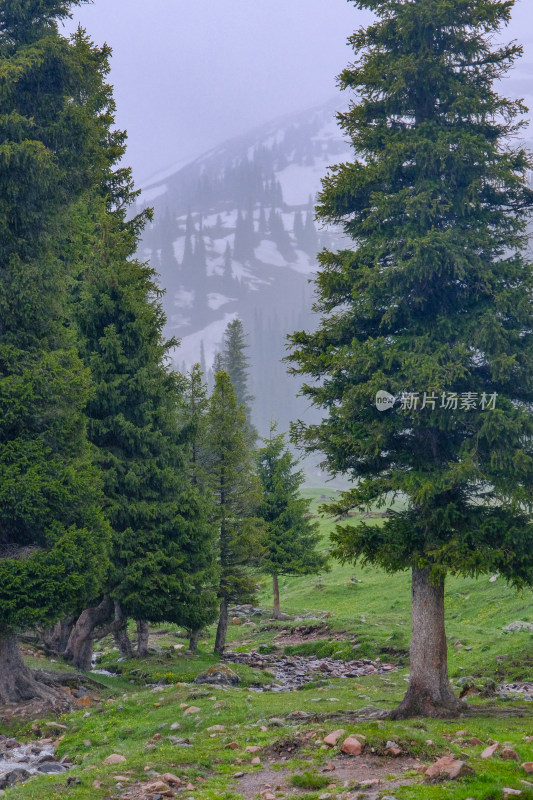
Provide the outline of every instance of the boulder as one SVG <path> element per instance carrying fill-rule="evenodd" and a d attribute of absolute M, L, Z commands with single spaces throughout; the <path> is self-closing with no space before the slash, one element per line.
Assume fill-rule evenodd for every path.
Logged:
<path fill-rule="evenodd" d="M 343 741 L 340 749 L 343 753 L 354 756 L 359 756 L 362 751 L 362 745 L 360 741 L 354 737 L 350 736 Z"/>
<path fill-rule="evenodd" d="M 199 713 L 201 709 L 198 707 L 194 706 L 190 706 L 184 710 L 184 716 Z"/>
<path fill-rule="evenodd" d="M 446 756 L 439 759 L 433 764 L 428 767 L 425 772 L 425 780 L 429 781 L 442 777 L 452 780 L 455 780 L 465 775 L 471 775 L 475 772 L 465 762 L 457 760 L 448 756 Z"/>
<path fill-rule="evenodd" d="M 231 669 L 227 666 L 222 664 L 214 665 L 198 675 L 193 681 L 197 684 L 205 684 L 228 685 L 234 686 L 240 683 L 241 681 L 240 677 Z"/>
<path fill-rule="evenodd" d="M 513 760 L 519 762 L 520 760 L 518 755 L 514 749 L 508 746 L 503 748 L 500 755 L 503 760 Z"/>
<path fill-rule="evenodd" d="M 326 745 L 333 747 L 337 745 L 340 739 L 345 733 L 345 729 L 339 729 L 332 732 L 326 736 L 323 740 Z"/>
<path fill-rule="evenodd" d="M 483 750 L 481 754 L 481 758 L 485 759 L 493 757 L 499 747 L 499 743 L 498 742 L 494 742 L 493 744 Z"/>
<path fill-rule="evenodd" d="M 113 765 L 125 762 L 126 758 L 122 755 L 113 753 L 104 760 L 103 763 L 105 765 Z"/>
<path fill-rule="evenodd" d="M 533 762 L 525 762 L 520 766 L 529 774 L 533 774 Z"/>
<path fill-rule="evenodd" d="M 525 630 L 533 631 L 533 623 L 528 622 L 524 621 L 515 621 L 503 627 L 503 632 L 517 632 Z"/>

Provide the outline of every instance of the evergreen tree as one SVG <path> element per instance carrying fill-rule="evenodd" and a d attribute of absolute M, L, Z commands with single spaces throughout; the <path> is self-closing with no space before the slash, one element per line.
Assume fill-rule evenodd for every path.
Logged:
<path fill-rule="evenodd" d="M 247 347 L 243 325 L 240 319 L 235 319 L 227 325 L 224 335 L 223 350 L 220 361 L 217 365 L 216 371 L 222 369 L 227 372 L 232 382 L 238 403 L 244 407 L 249 430 L 255 439 L 256 433 L 251 423 L 251 404 L 255 398 L 248 391 L 248 382 L 249 362 L 245 353 Z"/>
<path fill-rule="evenodd" d="M 164 318 L 152 269 L 132 258 L 137 246 L 138 225 L 124 221 L 124 209 L 111 213 L 93 203 L 80 214 L 92 223 L 93 229 L 84 233 L 96 257 L 85 264 L 75 316 L 81 334 L 81 352 L 90 368 L 96 388 L 87 408 L 90 439 L 97 448 L 98 462 L 103 472 L 107 511 L 113 530 L 112 568 L 106 587 L 108 595 L 120 606 L 122 616 L 155 623 L 165 621 L 190 626 L 212 619 L 215 597 L 212 591 L 214 563 L 213 550 L 214 529 L 210 522 L 206 492 L 201 492 L 188 477 L 187 430 L 181 430 L 178 421 L 184 401 L 184 382 L 166 366 L 168 352 L 176 343 L 163 340 Z M 78 666 L 84 666 L 90 648 L 84 647 L 81 660 L 73 641 L 87 642 L 86 630 L 78 630 L 68 651 Z M 97 245 L 101 240 L 106 242 L 104 259 Z M 147 626 L 139 625 L 142 642 Z"/>
<path fill-rule="evenodd" d="M 209 480 L 215 503 L 215 516 L 219 533 L 218 552 L 219 556 L 220 578 L 218 593 L 220 604 L 220 613 L 215 642 L 215 652 L 222 655 L 225 645 L 228 620 L 228 606 L 230 602 L 250 602 L 256 590 L 256 583 L 250 568 L 259 561 L 261 554 L 260 542 L 262 533 L 261 520 L 257 518 L 257 510 L 260 500 L 260 486 L 253 469 L 253 456 L 248 444 L 248 433 L 244 411 L 237 401 L 231 379 L 225 371 L 216 373 L 214 389 L 209 404 L 207 439 L 207 465 Z"/>
<path fill-rule="evenodd" d="M 2 155 L 0 180 L 0 702 L 16 702 L 34 697 L 51 697 L 52 690 L 37 682 L 21 659 L 16 636 L 20 630 L 53 623 L 68 610 L 79 608 L 98 590 L 106 565 L 107 527 L 101 513 L 100 479 L 88 444 L 83 410 L 90 393 L 90 374 L 79 359 L 73 330 L 66 324 L 69 273 L 57 247 L 73 204 L 107 165 L 114 142 L 106 128 L 107 101 L 101 87 L 109 50 L 92 47 L 80 32 L 71 42 L 59 35 L 57 21 L 68 16 L 70 3 L 44 0 L 34 4 L 7 0 L 0 5 L 0 139 Z"/>
<path fill-rule="evenodd" d="M 316 549 L 320 539 L 318 522 L 311 522 L 309 513 L 310 501 L 300 496 L 300 488 L 304 479 L 303 472 L 296 469 L 297 463 L 286 445 L 284 434 L 276 434 L 276 426 L 272 426 L 269 439 L 264 440 L 264 447 L 258 450 L 256 456 L 257 472 L 262 488 L 262 501 L 257 514 L 266 522 L 266 534 L 263 542 L 264 552 L 260 570 L 272 576 L 274 605 L 273 616 L 281 619 L 278 576 L 283 575 L 300 575 L 315 574 L 327 568 L 327 558 Z"/>
<path fill-rule="evenodd" d="M 444 583 L 446 572 L 470 575 L 496 570 L 514 583 L 532 582 L 531 524 L 533 360 L 532 269 L 524 260 L 525 227 L 533 202 L 525 177 L 530 158 L 506 138 L 516 130 L 523 105 L 497 95 L 492 81 L 505 74 L 521 51 L 516 44 L 493 46 L 494 36 L 509 19 L 514 2 L 358 0 L 356 6 L 374 11 L 376 21 L 350 38 L 358 61 L 341 74 L 341 86 L 358 90 L 358 102 L 338 118 L 355 151 L 355 161 L 334 167 L 324 182 L 318 212 L 321 219 L 343 226 L 355 249 L 320 253 L 317 309 L 323 316 L 317 333 L 296 332 L 292 338 L 297 372 L 312 376 L 303 393 L 328 414 L 320 425 L 296 425 L 295 436 L 309 450 L 322 450 L 331 472 L 348 474 L 357 483 L 333 508 L 336 513 L 374 504 L 387 505 L 395 495 L 405 499 L 403 511 L 389 511 L 382 526 L 340 526 L 335 536 L 336 554 L 344 560 L 362 559 L 391 571 L 412 569 L 412 633 L 409 688 L 394 716 L 458 714 L 462 705 L 452 692 L 448 681 L 444 616 Z M 384 412 L 375 407 L 376 393 L 385 390 L 398 400 Z"/>

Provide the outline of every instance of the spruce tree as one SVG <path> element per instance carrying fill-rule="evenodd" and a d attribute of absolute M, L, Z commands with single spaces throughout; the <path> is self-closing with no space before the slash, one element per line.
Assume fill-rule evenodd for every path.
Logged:
<path fill-rule="evenodd" d="M 248 347 L 243 325 L 240 319 L 235 319 L 227 325 L 224 335 L 223 348 L 220 363 L 217 367 L 217 372 L 219 367 L 227 372 L 232 382 L 238 404 L 242 405 L 245 411 L 248 427 L 251 434 L 255 440 L 256 433 L 251 423 L 251 408 L 254 398 L 248 391 L 249 369 L 249 363 L 245 351 Z"/>
<path fill-rule="evenodd" d="M 320 254 L 317 310 L 323 314 L 318 332 L 292 335 L 294 370 L 311 378 L 302 392 L 328 414 L 319 425 L 295 425 L 295 436 L 309 451 L 323 451 L 330 472 L 346 474 L 357 482 L 332 509 L 338 514 L 353 507 L 388 506 L 395 496 L 403 502 L 401 510 L 389 510 L 382 526 L 339 526 L 334 537 L 337 555 L 346 561 L 360 559 L 392 571 L 412 569 L 412 633 L 409 688 L 395 716 L 449 716 L 462 710 L 448 681 L 444 613 L 445 574 L 475 575 L 496 570 L 516 585 L 532 581 L 531 525 L 533 360 L 532 269 L 524 258 L 525 226 L 533 204 L 533 195 L 525 181 L 531 159 L 509 136 L 519 129 L 523 104 L 498 96 L 492 82 L 505 74 L 522 50 L 515 44 L 495 46 L 495 36 L 508 21 L 515 2 L 456 0 L 358 0 L 354 5 L 374 11 L 377 20 L 350 38 L 357 60 L 340 75 L 343 88 L 357 90 L 357 99 L 338 121 L 354 148 L 354 161 L 334 167 L 324 182 L 317 213 L 322 220 L 342 225 L 354 248 Z M 391 404 L 376 405 L 376 393 L 385 391 Z"/>
<path fill-rule="evenodd" d="M 106 567 L 107 527 L 101 512 L 100 480 L 87 439 L 84 407 L 90 394 L 90 375 L 79 358 L 73 329 L 66 324 L 68 288 L 71 277 L 58 246 L 72 206 L 108 162 L 108 154 L 101 144 L 107 137 L 105 97 L 101 102 L 98 91 L 108 50 L 90 47 L 81 35 L 70 41 L 59 35 L 57 21 L 67 16 L 71 3 L 48 0 L 32 3 L 7 0 L 0 5 L 0 138 L 2 157 L 0 172 L 0 680 L 0 702 L 11 702 L 52 695 L 52 690 L 37 682 L 21 660 L 16 633 L 38 625 L 50 625 L 68 611 L 79 609 L 97 592 Z"/>
<path fill-rule="evenodd" d="M 262 501 L 257 514 L 267 523 L 263 542 L 264 552 L 261 564 L 261 571 L 272 576 L 273 586 L 274 618 L 281 619 L 278 577 L 282 575 L 302 575 L 315 574 L 327 568 L 327 557 L 316 549 L 320 540 L 319 523 L 311 521 L 309 512 L 310 502 L 299 494 L 304 477 L 303 472 L 297 469 L 297 463 L 287 446 L 284 433 L 276 434 L 276 426 L 272 426 L 269 439 L 264 440 L 264 446 L 258 450 L 256 456 L 257 472 L 262 488 Z"/>
<path fill-rule="evenodd" d="M 238 403 L 231 379 L 224 370 L 215 375 L 215 385 L 209 403 L 207 438 L 207 468 L 215 505 L 215 518 L 218 530 L 218 551 L 220 574 L 218 592 L 220 611 L 215 644 L 215 652 L 222 655 L 225 645 L 228 620 L 228 607 L 230 602 L 247 602 L 253 599 L 256 589 L 256 580 L 250 569 L 260 561 L 261 551 L 262 522 L 256 516 L 261 494 L 259 482 L 253 470 L 253 455 L 248 443 L 249 436 L 243 407 Z"/>

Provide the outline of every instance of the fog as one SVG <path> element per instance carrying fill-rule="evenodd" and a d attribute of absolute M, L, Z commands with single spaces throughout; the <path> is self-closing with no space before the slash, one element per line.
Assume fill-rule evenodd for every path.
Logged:
<path fill-rule="evenodd" d="M 138 185 L 158 170 L 191 159 L 216 144 L 275 117 L 321 103 L 336 94 L 336 76 L 351 59 L 351 51 L 345 42 L 352 31 L 371 17 L 344 0 L 164 0 L 99 0 L 75 10 L 71 26 L 80 23 L 97 43 L 107 42 L 113 49 L 111 80 L 115 87 L 118 125 L 128 131 L 129 140 L 127 160 L 132 167 Z M 513 90 L 526 95 L 533 80 L 533 54 L 532 11 L 530 0 L 518 0 L 508 35 L 525 43 L 525 56 L 513 80 Z"/>

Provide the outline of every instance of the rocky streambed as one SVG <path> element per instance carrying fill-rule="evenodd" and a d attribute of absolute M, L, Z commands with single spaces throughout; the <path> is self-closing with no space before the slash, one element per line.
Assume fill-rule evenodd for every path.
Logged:
<path fill-rule="evenodd" d="M 271 673 L 273 677 L 272 683 L 261 686 L 263 690 L 278 692 L 291 690 L 320 679 L 329 678 L 354 678 L 376 674 L 385 674 L 397 670 L 394 665 L 381 662 L 379 658 L 374 661 L 367 659 L 360 659 L 347 662 L 339 659 L 301 656 L 276 656 L 264 655 L 256 652 L 244 653 L 227 652 L 224 657 L 225 662 L 237 664 L 244 664 L 253 668 L 267 671 Z"/>
<path fill-rule="evenodd" d="M 54 774 L 66 772 L 68 768 L 68 764 L 56 760 L 53 744 L 51 740 L 43 740 L 26 743 L 21 743 L 0 733 L 0 789 L 2 790 L 27 780 L 34 774 Z"/>

